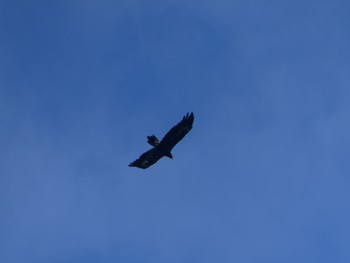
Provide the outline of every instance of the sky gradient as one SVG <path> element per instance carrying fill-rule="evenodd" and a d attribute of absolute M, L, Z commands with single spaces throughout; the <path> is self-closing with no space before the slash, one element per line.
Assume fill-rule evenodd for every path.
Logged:
<path fill-rule="evenodd" d="M 350 159 L 350 107 L 350 3 L 346 1 L 260 1 L 256 0 L 178 1 L 103 0 L 47 1 L 0 0 L 0 263 L 48 263 L 171 262 L 309 263 L 350 262 Z M 173 150 L 174 160 L 163 159 L 147 170 L 129 168 L 128 164 L 149 148 L 145 136 L 153 134 L 160 138 L 187 113 L 192 111 L 196 115 L 193 129 Z"/>

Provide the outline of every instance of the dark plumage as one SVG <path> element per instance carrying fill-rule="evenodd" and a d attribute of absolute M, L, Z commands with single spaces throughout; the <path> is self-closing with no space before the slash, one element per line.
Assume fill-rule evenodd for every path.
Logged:
<path fill-rule="evenodd" d="M 155 135 L 147 136 L 149 144 L 153 146 L 153 148 L 146 152 L 141 155 L 138 159 L 128 165 L 131 167 L 136 167 L 140 168 L 145 169 L 154 164 L 160 159 L 165 156 L 172 159 L 173 157 L 171 153 L 172 148 L 181 140 L 182 140 L 187 133 L 191 130 L 194 121 L 194 117 L 193 113 L 187 113 L 183 118 L 181 122 L 174 126 L 164 137 L 160 142 Z"/>
<path fill-rule="evenodd" d="M 156 136 L 154 135 L 150 136 L 147 136 L 148 140 L 147 142 L 152 146 L 156 146 L 160 143 Z"/>

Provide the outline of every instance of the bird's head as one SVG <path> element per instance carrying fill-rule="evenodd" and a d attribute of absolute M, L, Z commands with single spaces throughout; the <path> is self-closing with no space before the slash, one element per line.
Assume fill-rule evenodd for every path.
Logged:
<path fill-rule="evenodd" d="M 170 152 L 165 155 L 165 156 L 169 157 L 167 158 L 173 159 L 173 157 L 171 153 Z"/>

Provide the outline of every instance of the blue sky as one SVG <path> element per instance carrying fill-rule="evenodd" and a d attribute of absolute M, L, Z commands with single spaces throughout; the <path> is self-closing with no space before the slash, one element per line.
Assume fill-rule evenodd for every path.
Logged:
<path fill-rule="evenodd" d="M 4 263 L 51 262 L 202 262 L 318 262 L 350 262 L 350 177 L 349 151 L 350 81 L 350 22 L 348 1 L 230 1 L 226 0 L 210 1 L 110 1 L 77 0 L 73 1 L 2 1 L 0 7 L 0 260 Z M 195 112 L 195 127 L 173 151 L 174 160 L 163 159 L 147 170 L 128 168 L 128 164 L 149 148 L 146 142 L 146 135 L 156 134 L 160 138 L 189 111 Z"/>

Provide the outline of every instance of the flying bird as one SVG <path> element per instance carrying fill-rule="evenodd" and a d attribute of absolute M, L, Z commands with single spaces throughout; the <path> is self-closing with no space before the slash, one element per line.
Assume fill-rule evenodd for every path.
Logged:
<path fill-rule="evenodd" d="M 165 156 L 172 159 L 173 157 L 171 151 L 176 144 L 184 138 L 187 133 L 191 130 L 194 121 L 194 117 L 193 113 L 187 113 L 183 118 L 181 122 L 180 122 L 172 128 L 170 130 L 164 137 L 160 142 L 155 135 L 147 136 L 148 142 L 153 148 L 142 154 L 138 159 L 128 165 L 131 167 L 136 167 L 140 168 L 145 169 L 154 164 L 160 159 Z"/>

